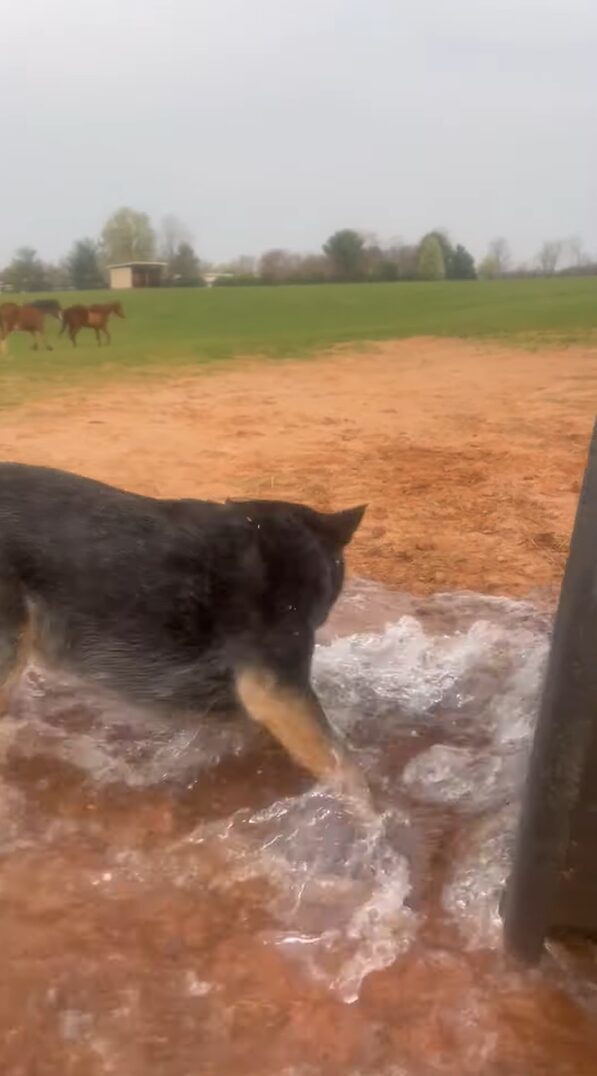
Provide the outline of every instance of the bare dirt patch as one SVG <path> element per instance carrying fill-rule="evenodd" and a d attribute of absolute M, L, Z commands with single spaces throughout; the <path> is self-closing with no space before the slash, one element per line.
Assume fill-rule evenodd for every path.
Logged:
<path fill-rule="evenodd" d="M 486 343 L 420 340 L 385 343 L 372 350 L 328 356 L 316 361 L 243 363 L 160 381 L 136 381 L 98 391 L 87 388 L 5 413 L 0 430 L 0 451 L 5 458 L 64 467 L 148 494 L 213 498 L 262 496 L 302 500 L 327 509 L 366 501 L 370 508 L 350 556 L 353 571 L 416 592 L 460 588 L 521 594 L 556 583 L 561 575 L 593 417 L 597 408 L 597 348 L 546 349 L 530 353 Z"/>

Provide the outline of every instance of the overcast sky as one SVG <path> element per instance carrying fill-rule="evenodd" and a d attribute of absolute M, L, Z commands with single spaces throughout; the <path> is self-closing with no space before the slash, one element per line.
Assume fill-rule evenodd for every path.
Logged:
<path fill-rule="evenodd" d="M 543 239 L 578 234 L 597 255 L 597 0 L 100 0 L 24 0 L 4 6 L 1 31 L 0 84 L 2 147 L 0 165 L 0 265 L 21 243 L 35 246 L 44 258 L 58 258 L 77 236 L 96 235 L 108 213 L 124 203 L 148 211 L 154 220 L 173 212 L 189 225 L 201 257 L 217 260 L 278 246 L 314 251 L 335 228 L 350 226 L 390 238 L 416 239 L 429 227 L 442 226 L 479 256 L 492 236 L 506 235 L 518 259 L 531 257 Z"/>

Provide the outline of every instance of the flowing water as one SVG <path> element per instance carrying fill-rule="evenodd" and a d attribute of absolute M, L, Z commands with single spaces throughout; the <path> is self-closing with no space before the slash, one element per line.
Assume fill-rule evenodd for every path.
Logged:
<path fill-rule="evenodd" d="M 246 1076 L 523 1076 L 597 1073 L 597 954 L 591 946 L 551 945 L 540 969 L 522 972 L 502 954 L 498 901 L 509 867 L 514 827 L 549 639 L 550 613 L 530 604 L 461 593 L 417 600 L 363 582 L 347 589 L 317 650 L 314 679 L 327 711 L 352 744 L 370 779 L 379 816 L 368 824 L 311 782 L 258 730 L 239 720 L 165 722 L 83 693 L 77 683 L 51 681 L 40 669 L 30 669 L 0 730 L 0 1070 L 4 1076 L 225 1076 L 242 1073 Z"/>

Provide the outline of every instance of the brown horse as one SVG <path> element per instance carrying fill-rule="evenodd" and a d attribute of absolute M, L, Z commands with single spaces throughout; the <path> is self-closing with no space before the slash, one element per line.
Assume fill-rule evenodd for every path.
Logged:
<path fill-rule="evenodd" d="M 21 331 L 30 333 L 34 340 L 33 349 L 38 350 L 40 340 L 48 351 L 53 349 L 46 339 L 44 329 L 44 319 L 48 313 L 60 320 L 60 313 L 51 309 L 41 309 L 35 306 L 28 304 L 20 306 L 13 302 L 0 303 L 0 336 L 4 351 L 5 341 L 12 332 Z"/>
<path fill-rule="evenodd" d="M 98 346 L 101 346 L 101 333 L 103 333 L 107 343 L 111 343 L 111 337 L 107 326 L 109 319 L 112 314 L 121 318 L 125 317 L 121 302 L 113 302 L 104 304 L 94 304 L 87 306 L 80 304 L 69 307 L 62 311 L 62 321 L 63 325 L 60 335 L 67 330 L 73 346 L 76 346 L 77 335 L 82 328 L 94 329 Z"/>

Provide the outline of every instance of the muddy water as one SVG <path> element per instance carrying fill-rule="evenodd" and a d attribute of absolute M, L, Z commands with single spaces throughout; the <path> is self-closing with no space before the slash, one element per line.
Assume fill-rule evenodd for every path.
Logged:
<path fill-rule="evenodd" d="M 354 745 L 369 775 L 380 814 L 367 825 L 307 781 L 263 735 L 240 722 L 163 724 L 101 698 L 83 697 L 77 684 L 50 682 L 40 670 L 30 670 L 0 731 L 0 1070 L 4 1076 L 196 1076 L 242 1074 L 249 1076 L 517 1076 L 597 1072 L 597 955 L 588 945 L 576 950 L 553 945 L 539 971 L 521 972 L 502 955 L 497 904 L 509 863 L 512 834 L 548 641 L 549 615 L 530 605 L 460 594 L 417 601 L 363 583 L 349 588 L 317 652 L 316 679 L 327 709 Z"/>

